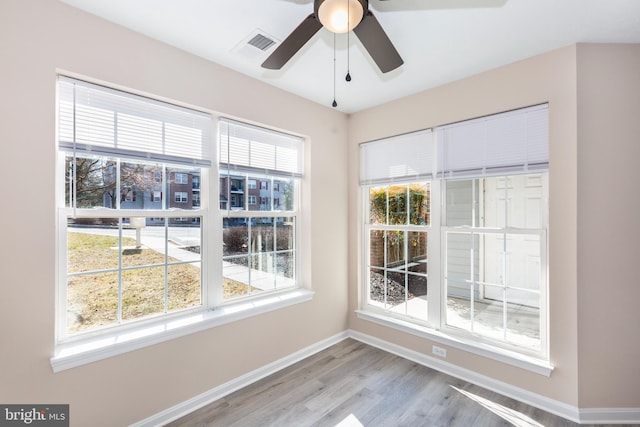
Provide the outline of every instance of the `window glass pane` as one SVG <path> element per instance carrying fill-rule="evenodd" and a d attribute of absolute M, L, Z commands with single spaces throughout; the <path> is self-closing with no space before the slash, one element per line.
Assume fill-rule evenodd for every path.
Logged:
<path fill-rule="evenodd" d="M 372 224 L 387 224 L 387 187 L 372 187 L 369 191 L 369 222 Z"/>
<path fill-rule="evenodd" d="M 79 275 L 67 277 L 67 333 L 74 333 L 112 324 L 118 320 L 118 272 L 114 272 Z"/>
<path fill-rule="evenodd" d="M 409 186 L 409 212 L 410 216 L 409 221 L 412 225 L 430 225 L 430 187 L 429 183 L 414 183 Z"/>
<path fill-rule="evenodd" d="M 505 275 L 506 273 L 505 284 L 510 287 L 515 287 L 534 291 L 538 292 L 540 288 L 541 276 L 541 243 L 539 235 L 522 235 L 506 234 L 506 240 Z M 534 296 L 530 296 L 525 299 L 520 299 L 516 302 L 529 305 L 538 306 L 538 298 Z"/>
<path fill-rule="evenodd" d="M 277 217 L 255 218 L 228 218 L 225 223 L 224 236 L 224 249 L 223 268 L 225 292 L 223 298 L 230 298 L 295 285 L 295 217 Z"/>
<path fill-rule="evenodd" d="M 477 283 L 479 276 L 478 259 L 479 261 L 479 238 L 477 234 L 467 233 L 446 232 L 446 272 L 447 296 L 454 297 L 470 298 L 473 283 Z"/>
<path fill-rule="evenodd" d="M 369 237 L 369 257 L 370 255 L 369 264 L 372 267 L 385 267 L 385 232 L 382 230 L 370 230 Z"/>
<path fill-rule="evenodd" d="M 200 259 L 200 255 L 202 218 L 198 216 L 188 217 L 172 218 L 168 219 L 169 226 L 167 230 L 169 245 L 169 255 L 177 258 L 181 260 L 189 260 Z M 163 232 L 156 227 L 151 227 L 148 229 L 156 235 Z"/>
<path fill-rule="evenodd" d="M 221 206 L 223 201 L 225 201 L 226 208 L 230 210 L 245 210 L 245 176 L 231 175 L 224 174 L 221 170 L 220 181 L 220 194 Z"/>
<path fill-rule="evenodd" d="M 250 245 L 249 232 L 252 218 L 225 218 L 224 222 L 223 237 L 223 299 L 230 299 L 242 296 L 248 295 L 254 290 L 250 285 L 251 277 L 250 258 L 247 254 L 251 251 Z"/>
<path fill-rule="evenodd" d="M 260 218 L 256 220 L 256 225 L 252 227 L 251 244 L 251 252 L 255 253 L 273 251 L 274 229 L 273 222 L 274 218 Z"/>
<path fill-rule="evenodd" d="M 540 239 L 538 235 L 524 235 L 497 233 L 454 233 L 448 232 L 447 240 L 447 324 L 470 331 L 479 335 L 533 349 L 539 349 L 540 265 Z M 463 259 L 466 252 L 469 260 Z"/>
<path fill-rule="evenodd" d="M 275 255 L 272 251 L 267 253 L 260 253 L 256 254 L 251 257 L 251 285 L 261 291 L 272 290 L 275 288 Z"/>
<path fill-rule="evenodd" d="M 77 224 L 71 223 L 67 229 L 67 271 L 69 274 L 88 271 L 117 269 L 119 265 L 119 241 L 117 231 L 117 227 L 111 228 L 95 227 L 86 226 L 86 224 Z"/>
<path fill-rule="evenodd" d="M 249 176 L 247 180 L 247 188 L 248 210 L 255 210 L 266 211 L 271 210 L 271 195 L 270 184 L 267 178 L 262 178 L 254 176 Z"/>
<path fill-rule="evenodd" d="M 194 204 L 194 194 L 198 194 L 198 201 L 200 193 L 199 188 L 194 189 L 194 178 L 198 188 L 201 171 L 199 168 L 190 169 L 174 168 L 167 168 L 167 192 L 169 195 L 169 208 L 189 209 L 198 208 L 199 202 Z"/>
<path fill-rule="evenodd" d="M 426 319 L 427 307 L 426 246 L 426 232 L 418 232 L 398 230 L 370 230 L 370 259 L 371 265 L 369 275 L 369 294 L 370 302 L 374 305 L 378 305 L 392 312 L 418 318 Z M 385 268 L 374 268 L 375 264 L 383 265 Z"/>
<path fill-rule="evenodd" d="M 121 254 L 122 266 L 127 267 L 161 264 L 166 263 L 165 250 L 165 232 L 164 227 L 145 227 L 146 218 L 140 217 L 133 218 L 124 218 L 123 221 Z"/>
<path fill-rule="evenodd" d="M 276 288 L 290 287 L 295 286 L 295 254 L 292 252 L 281 252 L 276 254 Z"/>
<path fill-rule="evenodd" d="M 223 299 L 230 299 L 247 295 L 253 290 L 249 285 L 250 276 L 249 261 L 249 256 L 243 255 L 245 256 L 233 256 L 223 258 Z"/>
<path fill-rule="evenodd" d="M 225 218 L 224 222 L 223 237 L 223 256 L 242 254 L 248 252 L 248 243 L 249 245 L 248 230 L 249 218 Z"/>
<path fill-rule="evenodd" d="M 507 203 L 512 207 L 512 181 L 512 177 L 489 177 L 481 180 L 481 186 L 483 194 L 483 226 L 493 228 L 503 228 L 507 226 L 507 217 L 513 215 L 508 215 L 507 208 Z"/>
<path fill-rule="evenodd" d="M 178 310 L 197 306 L 201 304 L 202 287 L 201 276 L 201 263 L 190 263 L 186 264 L 169 265 L 167 269 L 168 275 L 167 298 L 168 296 L 168 311 Z"/>
<path fill-rule="evenodd" d="M 294 186 L 295 182 L 293 179 L 277 179 L 273 181 L 273 209 L 276 210 L 290 211 L 294 210 L 295 188 Z"/>
<path fill-rule="evenodd" d="M 409 254 L 407 267 L 409 272 L 419 274 L 427 274 L 427 232 L 416 232 L 410 231 L 408 234 L 408 250 Z"/>
<path fill-rule="evenodd" d="M 161 182 L 156 182 L 156 177 L 158 172 L 162 173 L 162 166 L 129 161 L 121 161 L 119 170 L 120 172 L 120 187 L 119 192 L 120 196 L 120 208 L 125 209 L 162 209 L 162 202 L 158 201 L 150 202 L 155 191 L 162 191 Z M 110 200 L 107 207 L 115 207 Z"/>
<path fill-rule="evenodd" d="M 404 287 L 403 285 L 386 278 L 386 271 L 381 268 L 370 268 L 369 273 L 369 303 L 375 306 L 386 308 L 390 305 L 404 301 Z M 394 300 L 394 296 L 399 295 L 401 297 Z"/>
<path fill-rule="evenodd" d="M 295 219 L 294 217 L 276 217 L 276 234 L 275 238 L 276 250 L 278 251 L 294 249 L 294 241 Z"/>
<path fill-rule="evenodd" d="M 407 186 L 403 185 L 390 186 L 388 190 L 389 210 L 389 224 L 394 225 L 402 225 L 407 224 Z"/>
<path fill-rule="evenodd" d="M 447 325 L 466 330 L 472 332 L 473 315 L 477 298 L 475 296 L 478 292 L 478 284 L 468 283 L 464 286 L 457 286 L 453 289 L 449 286 L 447 289 L 447 300 L 446 321 Z"/>
<path fill-rule="evenodd" d="M 77 208 L 111 207 L 115 207 L 119 193 L 116 187 L 117 179 L 117 161 L 111 158 L 95 156 L 77 156 L 74 164 L 74 157 L 67 155 L 65 159 L 65 205 L 72 208 L 74 196 Z M 75 188 L 73 186 L 75 177 Z"/>
<path fill-rule="evenodd" d="M 546 218 L 545 181 L 542 174 L 531 174 L 529 175 L 516 175 L 505 177 L 493 177 L 482 179 L 481 184 L 483 200 L 483 212 L 484 226 L 497 228 L 508 227 L 528 229 L 540 229 L 545 227 Z"/>
<path fill-rule="evenodd" d="M 265 211 L 292 211 L 296 210 L 295 199 L 295 189 L 296 179 L 276 178 L 267 176 L 247 175 L 240 173 L 230 175 L 221 170 L 220 175 L 220 208 L 234 210 Z"/>
<path fill-rule="evenodd" d="M 386 233 L 386 257 L 385 268 L 395 268 L 399 267 L 403 268 L 405 263 L 405 232 L 400 230 L 388 230 Z"/>
<path fill-rule="evenodd" d="M 540 298 L 536 292 L 532 297 L 527 291 L 511 289 L 507 289 L 506 293 L 507 301 L 506 307 L 507 315 L 506 340 L 511 343 L 534 350 L 540 350 L 540 316 L 539 303 L 534 306 L 514 303 L 510 301 L 526 300 L 530 300 L 535 297 Z"/>
<path fill-rule="evenodd" d="M 122 318 L 124 321 L 155 314 L 160 314 L 164 312 L 165 289 L 165 270 L 164 266 L 159 266 L 155 267 L 145 267 L 122 271 Z"/>
<path fill-rule="evenodd" d="M 478 189 L 479 187 L 478 180 L 472 179 L 468 180 L 453 180 L 445 182 L 446 216 L 445 220 L 447 226 L 479 226 L 478 217 L 479 213 L 478 206 L 479 201 Z"/>

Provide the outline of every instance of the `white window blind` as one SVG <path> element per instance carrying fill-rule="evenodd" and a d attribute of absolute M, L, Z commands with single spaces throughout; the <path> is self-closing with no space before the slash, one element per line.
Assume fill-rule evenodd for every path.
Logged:
<path fill-rule="evenodd" d="M 491 175 L 509 172 L 523 172 L 543 169 L 548 166 L 548 106 L 544 104 L 462 122 L 436 128 L 436 133 L 438 142 L 439 162 L 438 173 L 444 178 Z"/>
<path fill-rule="evenodd" d="M 211 165 L 211 118 L 208 114 L 78 80 L 60 76 L 58 82 L 59 146 L 62 150 L 172 163 L 189 164 L 207 167 Z"/>
<path fill-rule="evenodd" d="M 434 138 L 431 130 L 424 130 L 361 144 L 360 149 L 360 181 L 362 185 L 369 185 L 382 182 L 390 182 L 411 179 L 431 179 L 435 170 L 434 165 Z"/>
<path fill-rule="evenodd" d="M 299 137 L 227 119 L 222 117 L 219 124 L 220 142 L 220 170 L 227 170 L 278 176 L 286 176 L 301 177 L 303 172 L 303 140 Z"/>

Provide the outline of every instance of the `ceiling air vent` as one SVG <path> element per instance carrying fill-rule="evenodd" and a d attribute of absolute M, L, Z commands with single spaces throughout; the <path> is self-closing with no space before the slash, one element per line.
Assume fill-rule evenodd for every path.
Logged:
<path fill-rule="evenodd" d="M 275 41 L 268 37 L 259 33 L 254 36 L 246 43 L 257 48 L 263 51 L 265 51 L 275 43 Z"/>
<path fill-rule="evenodd" d="M 273 48 L 273 46 L 281 41 L 272 36 L 268 35 L 265 31 L 258 29 L 254 29 L 251 33 L 237 44 L 231 51 L 240 56 L 252 61 L 262 60 L 261 58 L 265 56 L 265 52 Z"/>

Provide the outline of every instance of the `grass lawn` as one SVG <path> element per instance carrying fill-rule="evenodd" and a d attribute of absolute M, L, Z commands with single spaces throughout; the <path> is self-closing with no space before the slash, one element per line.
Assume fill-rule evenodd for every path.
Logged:
<path fill-rule="evenodd" d="M 119 262 L 118 237 L 68 232 L 67 272 L 72 273 L 88 272 L 86 274 L 69 277 L 67 283 L 67 325 L 69 333 L 81 332 L 96 327 L 116 324 L 118 318 L 119 272 L 100 272 L 118 268 Z M 167 312 L 198 306 L 201 304 L 201 272 L 199 264 L 176 264 L 179 260 L 169 257 L 165 267 L 165 255 L 147 247 L 135 249 L 135 239 L 123 238 L 122 244 L 126 248 L 122 252 L 122 266 L 129 269 L 122 270 L 121 285 L 122 322 L 165 312 L 165 298 Z M 249 290 L 246 284 L 233 281 L 225 278 L 223 282 L 223 292 L 225 300 L 247 294 Z M 165 268 L 167 280 L 165 287 Z"/>

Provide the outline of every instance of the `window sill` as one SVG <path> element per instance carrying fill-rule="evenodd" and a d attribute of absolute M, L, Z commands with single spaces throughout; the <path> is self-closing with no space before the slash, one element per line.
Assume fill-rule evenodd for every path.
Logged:
<path fill-rule="evenodd" d="M 56 354 L 51 358 L 50 362 L 54 372 L 59 372 L 145 347 L 229 323 L 311 300 L 315 292 L 299 288 L 281 293 L 272 294 L 222 306 L 213 310 L 202 311 L 181 316 L 163 319 L 152 323 L 130 329 L 95 336 L 56 346 Z"/>
<path fill-rule="evenodd" d="M 549 378 L 554 368 L 549 362 L 512 351 L 480 343 L 454 335 L 394 318 L 370 311 L 361 310 L 357 310 L 356 314 L 358 318 L 372 322 L 439 343 L 454 348 L 478 355 L 507 364 L 539 374 Z"/>

